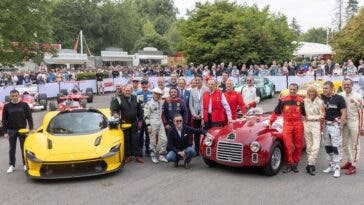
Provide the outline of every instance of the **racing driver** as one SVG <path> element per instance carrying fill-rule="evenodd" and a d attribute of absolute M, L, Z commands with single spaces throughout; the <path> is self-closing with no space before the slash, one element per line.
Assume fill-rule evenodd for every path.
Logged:
<path fill-rule="evenodd" d="M 287 166 L 283 173 L 287 173 L 292 171 L 298 174 L 298 164 L 300 160 L 302 150 L 303 142 L 303 126 L 302 115 L 305 115 L 304 102 L 303 98 L 297 95 L 298 87 L 297 83 L 291 83 L 289 86 L 289 95 L 284 97 L 280 97 L 278 104 L 273 113 L 270 120 L 269 125 L 271 127 L 273 123 L 277 118 L 278 115 L 283 114 L 283 139 L 286 157 L 288 165 Z M 292 142 L 294 146 L 294 152 L 293 149 Z"/>
<path fill-rule="evenodd" d="M 240 93 L 235 91 L 234 90 L 233 80 L 228 80 L 226 83 L 226 91 L 224 94 L 227 101 L 229 105 L 231 110 L 232 120 L 236 120 L 237 118 L 237 108 L 239 107 L 243 115 L 247 114 L 246 113 L 246 108 L 242 97 Z"/>

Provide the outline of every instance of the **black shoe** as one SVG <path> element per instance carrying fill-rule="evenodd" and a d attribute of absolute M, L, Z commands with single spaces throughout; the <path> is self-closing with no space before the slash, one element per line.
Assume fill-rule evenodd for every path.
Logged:
<path fill-rule="evenodd" d="M 311 165 L 311 167 L 314 173 L 315 171 L 316 173 L 316 169 L 315 165 Z"/>
<path fill-rule="evenodd" d="M 307 165 L 306 168 L 306 172 L 309 173 L 311 165 Z"/>
<path fill-rule="evenodd" d="M 316 175 L 315 174 L 314 168 L 315 169 L 313 165 L 310 165 L 310 167 L 308 173 L 312 176 Z"/>
<path fill-rule="evenodd" d="M 190 166 L 190 162 L 185 162 L 184 165 L 185 169 L 190 169 L 191 165 Z"/>
<path fill-rule="evenodd" d="M 299 172 L 298 168 L 296 164 L 292 165 L 292 168 L 291 168 L 294 173 L 298 173 Z"/>
<path fill-rule="evenodd" d="M 288 173 L 292 171 L 292 166 L 291 165 L 287 165 L 287 166 L 283 171 L 283 173 Z"/>
<path fill-rule="evenodd" d="M 174 167 L 178 167 L 179 161 L 174 161 Z"/>

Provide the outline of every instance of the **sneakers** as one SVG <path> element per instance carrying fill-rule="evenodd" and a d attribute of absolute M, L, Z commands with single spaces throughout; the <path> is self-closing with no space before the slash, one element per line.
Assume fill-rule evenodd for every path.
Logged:
<path fill-rule="evenodd" d="M 349 162 L 346 162 L 341 168 L 342 169 L 348 169 L 353 165 Z"/>
<path fill-rule="evenodd" d="M 338 165 L 336 168 L 335 166 L 333 177 L 337 178 L 340 177 L 340 168 Z"/>
<path fill-rule="evenodd" d="M 159 162 L 156 156 L 151 156 L 151 159 L 153 163 L 158 163 Z"/>
<path fill-rule="evenodd" d="M 351 166 L 346 170 L 345 174 L 347 175 L 351 175 L 356 173 L 356 167 L 355 166 Z"/>
<path fill-rule="evenodd" d="M 28 170 L 26 165 L 23 166 L 24 171 L 27 171 Z"/>
<path fill-rule="evenodd" d="M 334 172 L 334 168 L 331 164 L 329 167 L 322 171 L 325 173 L 330 173 Z"/>
<path fill-rule="evenodd" d="M 11 165 L 10 165 L 7 171 L 8 174 L 14 172 L 15 171 L 15 167 Z"/>
<path fill-rule="evenodd" d="M 168 163 L 168 161 L 165 157 L 164 155 L 159 155 L 159 161 L 163 162 Z"/>

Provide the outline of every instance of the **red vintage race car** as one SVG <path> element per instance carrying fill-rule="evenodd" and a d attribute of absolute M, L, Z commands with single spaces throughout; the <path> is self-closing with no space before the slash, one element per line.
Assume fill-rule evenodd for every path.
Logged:
<path fill-rule="evenodd" d="M 43 93 L 39 93 L 24 91 L 25 92 L 21 92 L 19 97 L 22 102 L 26 102 L 29 106 L 32 111 L 34 111 L 45 110 L 47 107 L 47 95 Z M 10 102 L 10 98 L 9 96 L 5 96 L 5 102 Z"/>
<path fill-rule="evenodd" d="M 69 109 L 86 108 L 87 100 L 90 97 L 88 96 L 82 95 L 79 91 L 75 90 L 72 90 L 71 93 L 65 96 L 59 96 L 57 99 L 58 103 L 58 107 L 57 104 L 55 102 L 51 102 L 49 103 L 49 107 L 50 111 L 54 111 L 58 109 L 57 108 L 62 111 Z"/>
<path fill-rule="evenodd" d="M 248 114 L 243 118 L 227 125 L 221 128 L 213 128 L 209 130 L 206 136 L 202 138 L 200 146 L 200 153 L 205 163 L 209 166 L 215 166 L 219 164 L 234 167 L 262 167 L 266 175 L 272 176 L 278 173 L 283 163 L 284 152 L 282 136 L 282 126 L 283 122 L 282 118 L 278 118 L 271 129 L 267 128 L 271 114 L 263 114 L 263 110 L 260 108 L 255 108 L 250 110 Z"/>

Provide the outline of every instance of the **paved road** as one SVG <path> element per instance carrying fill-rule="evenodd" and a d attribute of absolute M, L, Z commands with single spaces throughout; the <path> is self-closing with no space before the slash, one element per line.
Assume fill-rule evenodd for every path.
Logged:
<path fill-rule="evenodd" d="M 155 166 L 148 158 L 145 164 L 130 163 L 121 171 L 115 174 L 104 176 L 80 179 L 49 181 L 34 181 L 27 178 L 21 170 L 21 166 L 17 165 L 17 171 L 10 175 L 6 174 L 8 158 L 8 142 L 0 138 L 0 204 L 105 204 L 226 204 L 285 204 L 289 205 L 304 204 L 363 204 L 364 182 L 364 165 L 355 176 L 346 176 L 336 179 L 329 175 L 320 172 L 315 178 L 304 173 L 305 163 L 300 163 L 300 174 L 279 174 L 273 177 L 267 177 L 258 169 L 235 169 L 223 167 L 217 168 L 208 168 L 200 158 L 193 158 L 191 170 L 186 170 L 182 167 L 174 168 L 172 164 L 161 163 Z M 91 106 L 97 107 L 108 106 L 110 95 L 100 97 L 95 97 L 95 103 Z M 277 101 L 273 99 L 264 101 L 262 105 L 265 110 L 272 110 Z M 321 148 L 318 170 L 323 170 L 326 166 L 325 154 Z M 34 113 L 35 124 L 39 125 L 45 112 Z M 17 159 L 20 159 L 19 150 Z M 362 159 L 359 164 L 364 164 Z"/>

